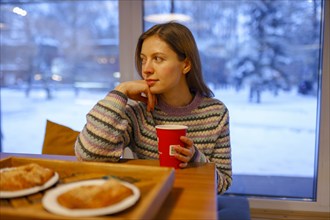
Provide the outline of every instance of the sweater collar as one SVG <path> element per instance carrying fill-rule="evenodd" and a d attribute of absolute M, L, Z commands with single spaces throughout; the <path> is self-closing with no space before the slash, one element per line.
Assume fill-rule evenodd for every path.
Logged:
<path fill-rule="evenodd" d="M 158 103 L 157 108 L 161 111 L 165 112 L 166 114 L 179 116 L 182 115 L 186 115 L 194 110 L 200 105 L 202 98 L 202 97 L 198 92 L 193 98 L 193 99 L 188 105 L 180 107 L 176 107 L 169 105 L 163 101 L 162 100 L 158 100 Z"/>

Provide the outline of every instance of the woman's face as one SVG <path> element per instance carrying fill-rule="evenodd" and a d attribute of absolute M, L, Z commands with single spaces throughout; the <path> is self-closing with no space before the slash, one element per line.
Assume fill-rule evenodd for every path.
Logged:
<path fill-rule="evenodd" d="M 186 61 L 180 61 L 176 53 L 162 40 L 157 36 L 152 36 L 146 39 L 145 39 L 142 45 L 140 57 L 141 57 L 142 67 L 142 77 L 146 81 L 150 88 L 151 93 L 156 94 L 170 94 L 179 95 L 180 90 L 184 88 L 188 87 L 185 77 L 185 74 L 190 71 L 190 67 Z"/>

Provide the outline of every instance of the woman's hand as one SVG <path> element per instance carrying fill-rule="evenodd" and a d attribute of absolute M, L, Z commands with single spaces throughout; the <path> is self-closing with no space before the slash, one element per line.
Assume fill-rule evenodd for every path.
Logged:
<path fill-rule="evenodd" d="M 195 153 L 195 148 L 191 139 L 185 136 L 181 136 L 180 139 L 184 144 L 186 146 L 182 147 L 179 145 L 175 146 L 175 150 L 176 152 L 175 157 L 179 160 L 183 162 L 179 164 L 180 168 L 184 168 L 187 167 L 189 161 L 191 160 Z"/>
<path fill-rule="evenodd" d="M 118 85 L 115 89 L 116 90 L 123 93 L 124 94 L 129 98 L 136 101 L 141 101 L 147 104 L 147 111 L 152 111 L 157 102 L 157 100 L 156 95 L 152 94 L 151 93 L 149 87 L 145 81 L 143 80 L 135 80 L 137 81 L 132 81 L 124 82 Z"/>

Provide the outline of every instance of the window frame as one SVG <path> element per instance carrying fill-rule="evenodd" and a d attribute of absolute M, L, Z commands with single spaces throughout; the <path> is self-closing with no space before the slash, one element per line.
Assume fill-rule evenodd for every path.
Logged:
<path fill-rule="evenodd" d="M 317 172 L 317 186 L 316 201 L 308 201 L 284 199 L 249 197 L 250 207 L 252 209 L 267 209 L 280 210 L 301 211 L 324 212 L 329 212 L 330 206 L 329 196 L 330 192 L 329 188 L 330 182 L 330 174 L 329 176 L 330 164 L 329 162 L 330 158 L 330 143 L 329 138 L 330 122 L 329 117 L 330 107 L 330 101 L 326 94 L 330 94 L 330 62 L 325 62 L 330 60 L 330 1 L 324 1 L 324 8 L 325 6 L 323 21 L 324 19 L 323 53 L 321 83 L 320 81 L 321 89 L 318 99 L 319 97 L 318 133 L 319 137 L 317 143 L 319 147 L 317 152 L 318 158 L 316 162 Z M 138 78 L 138 76 L 134 66 L 134 59 L 135 47 L 138 37 L 143 32 L 143 0 L 137 0 L 133 1 L 119 1 L 119 20 L 120 42 L 125 42 L 124 44 L 120 44 L 120 63 L 121 81 L 133 80 Z"/>

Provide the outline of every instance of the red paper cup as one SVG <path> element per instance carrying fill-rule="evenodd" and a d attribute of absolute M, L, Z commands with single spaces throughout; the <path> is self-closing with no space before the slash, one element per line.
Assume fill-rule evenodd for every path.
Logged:
<path fill-rule="evenodd" d="M 184 146 L 184 144 L 180 141 L 180 137 L 186 135 L 186 132 L 188 127 L 183 125 L 158 125 L 156 126 L 158 145 L 158 146 L 160 166 L 170 167 L 174 167 L 175 169 L 179 168 L 179 164 L 182 162 L 174 157 L 175 151 L 173 147 L 173 146 L 178 145 Z"/>

